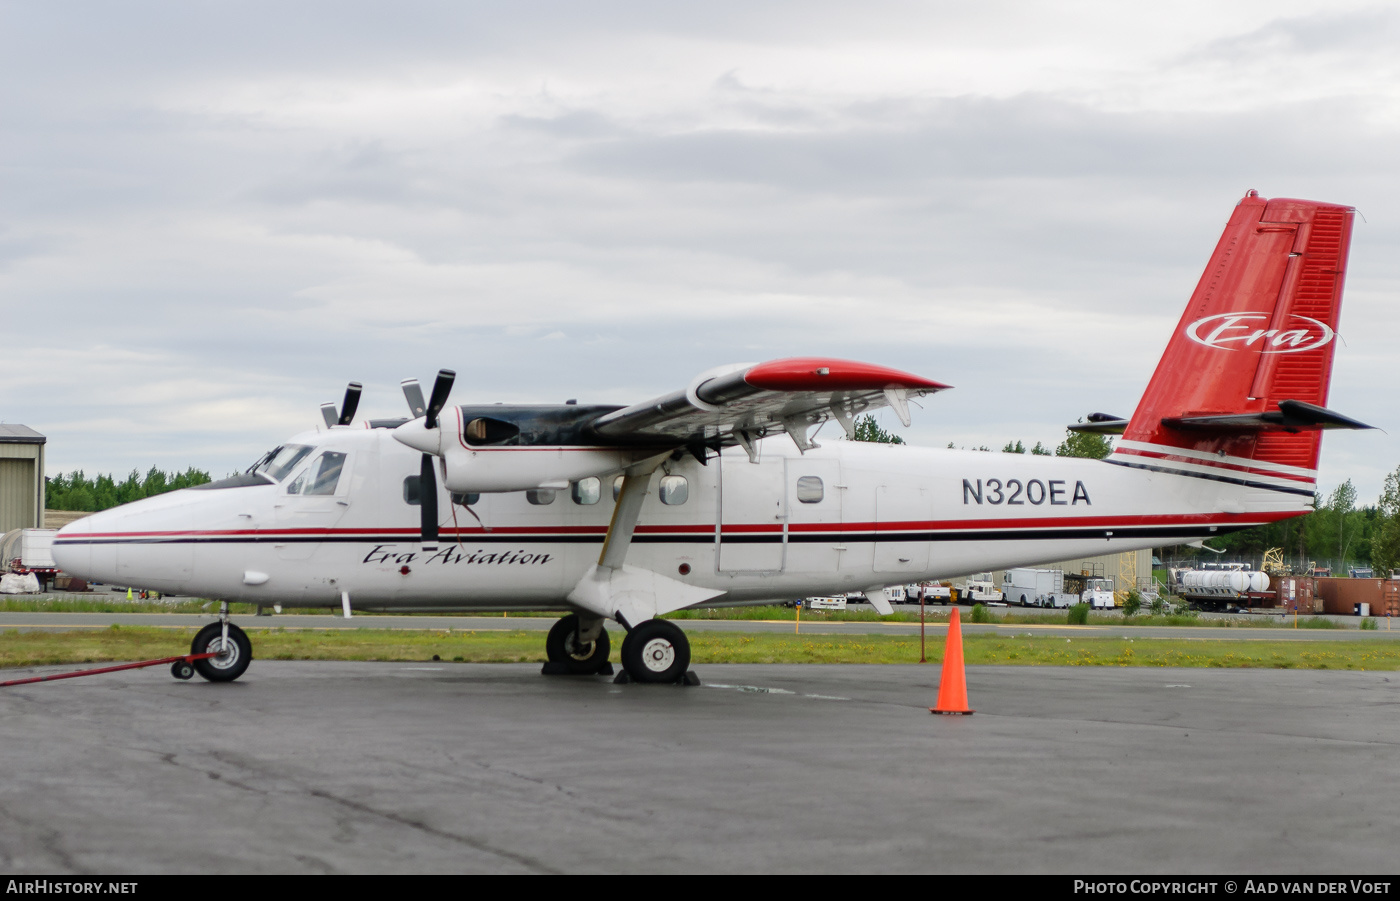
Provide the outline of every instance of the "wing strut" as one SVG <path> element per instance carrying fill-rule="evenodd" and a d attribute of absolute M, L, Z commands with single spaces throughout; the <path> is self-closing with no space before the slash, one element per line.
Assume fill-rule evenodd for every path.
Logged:
<path fill-rule="evenodd" d="M 670 454 L 662 454 L 627 468 L 598 563 L 591 567 L 567 596 L 567 600 L 588 612 L 616 621 L 629 631 L 633 626 L 666 613 L 718 596 L 725 591 L 696 587 L 639 567 L 627 566 L 625 562 L 653 473 Z"/>

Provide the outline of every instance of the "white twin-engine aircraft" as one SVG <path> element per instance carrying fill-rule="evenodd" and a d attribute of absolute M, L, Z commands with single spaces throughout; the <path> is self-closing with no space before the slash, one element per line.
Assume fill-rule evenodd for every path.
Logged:
<path fill-rule="evenodd" d="M 454 374 L 441 371 L 427 400 L 415 380 L 402 385 L 414 418 L 352 424 L 361 386 L 352 383 L 340 410 L 324 405 L 327 428 L 297 435 L 238 476 L 114 508 L 75 522 L 58 532 L 53 553 L 63 570 L 89 579 L 223 600 L 222 615 L 197 635 L 191 653 L 218 653 L 194 664 L 209 681 L 235 680 L 249 665 L 252 647 L 243 631 L 228 622 L 227 602 L 392 610 L 557 610 L 566 612 L 547 637 L 547 673 L 610 673 L 607 620 L 625 629 L 621 665 L 639 683 L 685 680 L 691 655 L 685 633 L 661 615 L 683 608 L 747 604 L 860 589 L 886 614 L 885 586 L 1103 553 L 1185 543 L 1306 513 L 1314 496 L 1321 429 L 1367 427 L 1325 408 L 1352 218 L 1349 207 L 1294 200 L 1264 200 L 1251 190 L 1237 207 L 1132 418 L 1094 414 L 1075 429 L 1123 435 L 1106 461 L 813 440 L 813 427 L 833 418 L 851 435 L 857 415 L 887 405 L 908 425 L 910 400 L 945 389 L 944 384 L 883 367 L 834 359 L 802 358 L 724 367 L 701 374 L 684 389 L 628 407 L 574 404 L 446 406 Z"/>

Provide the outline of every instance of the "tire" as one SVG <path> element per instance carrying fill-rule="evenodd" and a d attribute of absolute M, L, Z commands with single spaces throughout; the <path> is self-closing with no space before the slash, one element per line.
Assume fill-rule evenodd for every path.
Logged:
<path fill-rule="evenodd" d="M 668 621 L 652 619 L 635 626 L 624 641 L 622 647 L 622 665 L 634 681 L 645 683 L 673 683 L 679 681 L 689 669 L 690 649 L 688 639 L 681 629 Z"/>
<path fill-rule="evenodd" d="M 596 674 L 607 661 L 610 653 L 610 640 L 606 631 L 601 628 L 597 639 L 581 647 L 577 643 L 579 619 L 578 614 L 570 614 L 557 621 L 549 631 L 546 642 L 547 660 L 565 664 L 571 674 Z"/>
<path fill-rule="evenodd" d="M 220 656 L 193 661 L 194 670 L 206 680 L 213 682 L 230 682 L 240 677 L 247 670 L 252 658 L 251 643 L 242 629 L 231 623 L 228 626 L 229 650 Z M 200 654 L 220 650 L 223 627 L 221 623 L 211 623 L 198 632 L 191 646 L 191 654 Z"/>
<path fill-rule="evenodd" d="M 1027 596 L 1023 594 L 1020 598 L 1020 605 L 1024 608 L 1029 606 L 1027 600 Z"/>
<path fill-rule="evenodd" d="M 176 660 L 171 667 L 171 673 L 173 677 L 179 680 L 189 680 L 194 675 L 195 671 L 193 664 L 182 660 Z"/>

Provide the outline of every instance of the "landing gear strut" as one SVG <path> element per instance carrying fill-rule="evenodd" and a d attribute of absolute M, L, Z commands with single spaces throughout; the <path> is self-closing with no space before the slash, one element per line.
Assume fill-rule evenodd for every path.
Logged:
<path fill-rule="evenodd" d="M 558 621 L 549 631 L 546 642 L 547 662 L 544 672 L 548 674 L 592 675 L 612 671 L 608 659 L 610 651 L 610 642 L 607 632 L 603 629 L 601 618 L 593 617 L 586 624 L 578 614 L 569 614 Z"/>

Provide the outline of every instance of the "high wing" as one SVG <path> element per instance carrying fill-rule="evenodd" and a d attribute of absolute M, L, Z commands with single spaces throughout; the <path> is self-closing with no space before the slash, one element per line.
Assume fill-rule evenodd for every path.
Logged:
<path fill-rule="evenodd" d="M 854 421 L 857 415 L 884 406 L 892 407 L 906 427 L 910 422 L 908 400 L 949 388 L 943 384 L 883 366 L 830 358 L 800 357 L 755 364 L 741 364 L 703 373 L 688 388 L 602 415 L 588 425 L 602 439 L 680 444 L 694 448 L 740 444 L 753 455 L 753 441 L 766 435 L 786 431 L 801 451 L 810 448 L 809 429 L 830 419 L 836 419 L 850 437 L 854 435 Z"/>

